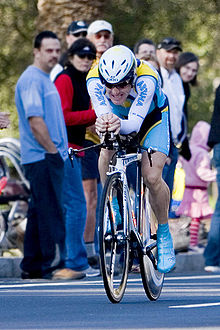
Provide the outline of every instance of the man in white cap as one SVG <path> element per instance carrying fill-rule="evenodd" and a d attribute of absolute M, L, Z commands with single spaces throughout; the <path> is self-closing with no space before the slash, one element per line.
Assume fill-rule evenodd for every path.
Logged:
<path fill-rule="evenodd" d="M 96 20 L 90 24 L 87 33 L 88 33 L 87 38 L 88 36 L 89 40 L 93 42 L 96 48 L 97 52 L 97 57 L 100 58 L 103 53 L 113 45 L 113 32 L 112 25 L 108 22 L 104 20 Z"/>
<path fill-rule="evenodd" d="M 83 184 L 84 190 L 87 206 L 87 214 L 86 225 L 84 235 L 85 240 L 88 259 L 91 266 L 95 267 L 97 264 L 98 256 L 97 258 L 94 240 L 96 236 L 95 232 L 96 222 L 96 218 L 97 196 L 98 195 L 97 188 L 100 189 L 101 187 L 99 176 L 98 164 L 99 152 L 97 149 L 92 149 L 85 152 L 85 155 L 82 159 L 82 168 Z M 94 20 L 89 26 L 87 32 L 87 38 L 95 45 L 96 49 L 96 60 L 94 60 L 92 67 L 94 67 L 99 61 L 101 55 L 113 45 L 113 38 L 114 36 L 112 26 L 110 23 L 104 20 Z M 85 141 L 84 146 L 87 147 L 99 143 L 99 138 L 95 131 L 95 127 L 94 125 L 87 128 Z"/>

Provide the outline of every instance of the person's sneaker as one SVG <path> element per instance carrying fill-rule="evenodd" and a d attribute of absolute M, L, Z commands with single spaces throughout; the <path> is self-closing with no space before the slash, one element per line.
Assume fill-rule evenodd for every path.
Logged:
<path fill-rule="evenodd" d="M 218 266 L 206 266 L 205 265 L 204 270 L 208 272 L 214 272 L 212 273 L 216 272 L 220 272 L 220 267 Z"/>
<path fill-rule="evenodd" d="M 58 270 L 53 273 L 52 281 L 53 280 L 74 280 L 81 279 L 85 277 L 85 273 L 82 271 L 76 271 L 68 268 L 65 268 Z"/>
<path fill-rule="evenodd" d="M 85 270 L 82 272 L 84 273 L 86 277 L 93 277 L 100 276 L 101 274 L 99 269 L 95 269 L 90 266 Z"/>
<path fill-rule="evenodd" d="M 163 225 L 158 225 L 157 238 L 157 248 L 158 258 L 157 267 L 158 271 L 162 273 L 166 273 L 170 271 L 175 265 L 176 260 L 175 255 L 175 251 L 174 251 L 172 238 L 170 233 L 168 224 L 161 224 Z"/>

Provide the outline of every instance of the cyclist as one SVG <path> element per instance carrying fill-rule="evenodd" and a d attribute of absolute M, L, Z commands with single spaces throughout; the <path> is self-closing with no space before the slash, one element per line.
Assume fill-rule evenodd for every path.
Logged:
<path fill-rule="evenodd" d="M 161 88 L 161 84 L 159 76 L 157 72 L 148 62 L 137 60 L 131 50 L 124 46 L 121 45 L 112 47 L 103 54 L 98 65 L 91 70 L 87 77 L 87 87 L 97 116 L 96 125 L 97 132 L 111 132 L 125 134 L 129 134 L 136 131 L 139 135 L 143 148 L 151 147 L 157 150 L 152 156 L 152 160 L 153 166 L 151 167 L 147 152 L 143 151 L 142 162 L 142 174 L 146 185 L 149 189 L 150 195 L 150 202 L 153 210 L 158 221 L 157 242 L 158 252 L 158 270 L 163 273 L 169 272 L 175 266 L 175 256 L 172 239 L 169 229 L 168 222 L 169 190 L 162 178 L 162 172 L 169 150 L 168 104 L 167 99 Z M 102 182 L 105 181 L 108 166 L 112 153 L 110 150 L 102 149 L 100 154 L 99 163 L 100 174 Z"/>

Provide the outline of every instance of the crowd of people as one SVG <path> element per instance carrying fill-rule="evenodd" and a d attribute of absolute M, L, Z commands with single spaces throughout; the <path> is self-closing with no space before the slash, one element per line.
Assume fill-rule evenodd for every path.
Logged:
<path fill-rule="evenodd" d="M 157 150 L 152 156 L 154 167 L 150 166 L 147 152 L 143 151 L 142 164 L 142 172 L 145 183 L 149 190 L 151 205 L 158 221 L 157 241 L 158 253 L 158 270 L 163 273 L 169 272 L 175 266 L 175 253 L 168 223 L 169 207 L 173 188 L 174 174 L 178 158 L 181 160 L 186 173 L 186 187 L 183 201 L 176 213 L 191 216 L 190 249 L 198 248 L 198 232 L 200 220 L 213 214 L 208 204 L 208 195 L 207 190 L 209 182 L 217 180 L 219 190 L 219 153 L 220 137 L 218 128 L 220 117 L 219 86 L 217 90 L 212 125 L 202 121 L 196 124 L 189 142 L 187 129 L 188 111 L 187 105 L 190 95 L 190 86 L 197 85 L 197 75 L 199 68 L 199 58 L 192 52 L 182 52 L 181 42 L 172 37 L 163 38 L 157 45 L 150 39 L 141 39 L 134 45 L 133 52 L 125 45 L 113 46 L 114 34 L 112 24 L 103 20 L 96 20 L 89 25 L 83 21 L 74 21 L 69 25 L 66 35 L 67 50 L 62 55 L 60 42 L 56 34 L 50 31 L 43 31 L 36 36 L 34 43 L 34 62 L 26 69 L 17 82 L 15 96 L 16 107 L 18 112 L 22 163 L 31 187 L 31 196 L 28 213 L 28 219 L 24 242 L 24 256 L 21 264 L 22 278 L 41 278 L 61 280 L 81 279 L 86 276 L 100 276 L 98 255 L 99 251 L 97 235 L 97 212 L 99 204 L 99 197 L 105 180 L 111 151 L 94 149 L 78 153 L 72 164 L 68 156 L 68 146 L 78 150 L 99 143 L 99 133 L 110 131 L 123 134 L 137 133 L 143 148 L 153 147 Z M 207 271 L 220 271 L 220 236 L 219 216 L 220 201 L 218 197 L 204 256 Z M 0 114 L 0 128 L 7 127 L 9 123 L 7 114 Z M 209 151 L 214 147 L 215 170 L 211 170 Z"/>

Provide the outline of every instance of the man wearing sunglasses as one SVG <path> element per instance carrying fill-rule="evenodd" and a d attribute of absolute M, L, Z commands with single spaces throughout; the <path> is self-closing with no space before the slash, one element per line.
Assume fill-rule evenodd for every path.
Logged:
<path fill-rule="evenodd" d="M 161 82 L 158 73 L 154 68 L 143 61 L 137 60 L 129 48 L 121 45 L 112 47 L 103 54 L 98 65 L 87 75 L 87 87 L 97 116 L 96 125 L 96 130 L 102 133 L 109 132 L 120 133 L 126 135 L 134 132 L 139 135 L 140 143 L 146 151 L 150 146 L 157 151 L 152 156 L 152 162 L 153 166 L 151 167 L 147 152 L 143 151 L 142 164 L 142 172 L 146 186 L 149 188 L 150 196 L 150 202 L 153 210 L 158 221 L 157 242 L 158 252 L 158 270 L 163 273 L 169 272 L 175 266 L 175 256 L 172 239 L 169 231 L 168 220 L 169 192 L 168 187 L 162 178 L 162 171 L 169 152 L 169 134 L 168 111 L 168 104 L 167 99 L 161 88 Z M 99 160 L 99 166 L 102 183 L 104 183 L 109 162 L 112 155 L 112 151 L 102 148 Z"/>
<path fill-rule="evenodd" d="M 113 32 L 112 25 L 108 22 L 104 20 L 96 20 L 89 25 L 88 32 L 88 37 L 91 42 L 95 45 L 96 49 L 96 55 L 98 59 L 100 58 L 103 53 L 113 45 Z"/>
<path fill-rule="evenodd" d="M 81 20 L 82 21 L 74 21 L 68 26 L 66 34 L 66 40 L 67 48 L 69 49 L 73 43 L 74 42 L 78 39 L 87 36 L 87 32 L 88 26 L 86 22 Z M 64 52 L 61 56 L 59 63 L 57 63 L 53 69 L 50 74 L 50 79 L 54 82 L 58 74 L 62 71 L 66 61 L 68 60 L 67 52 Z"/>

